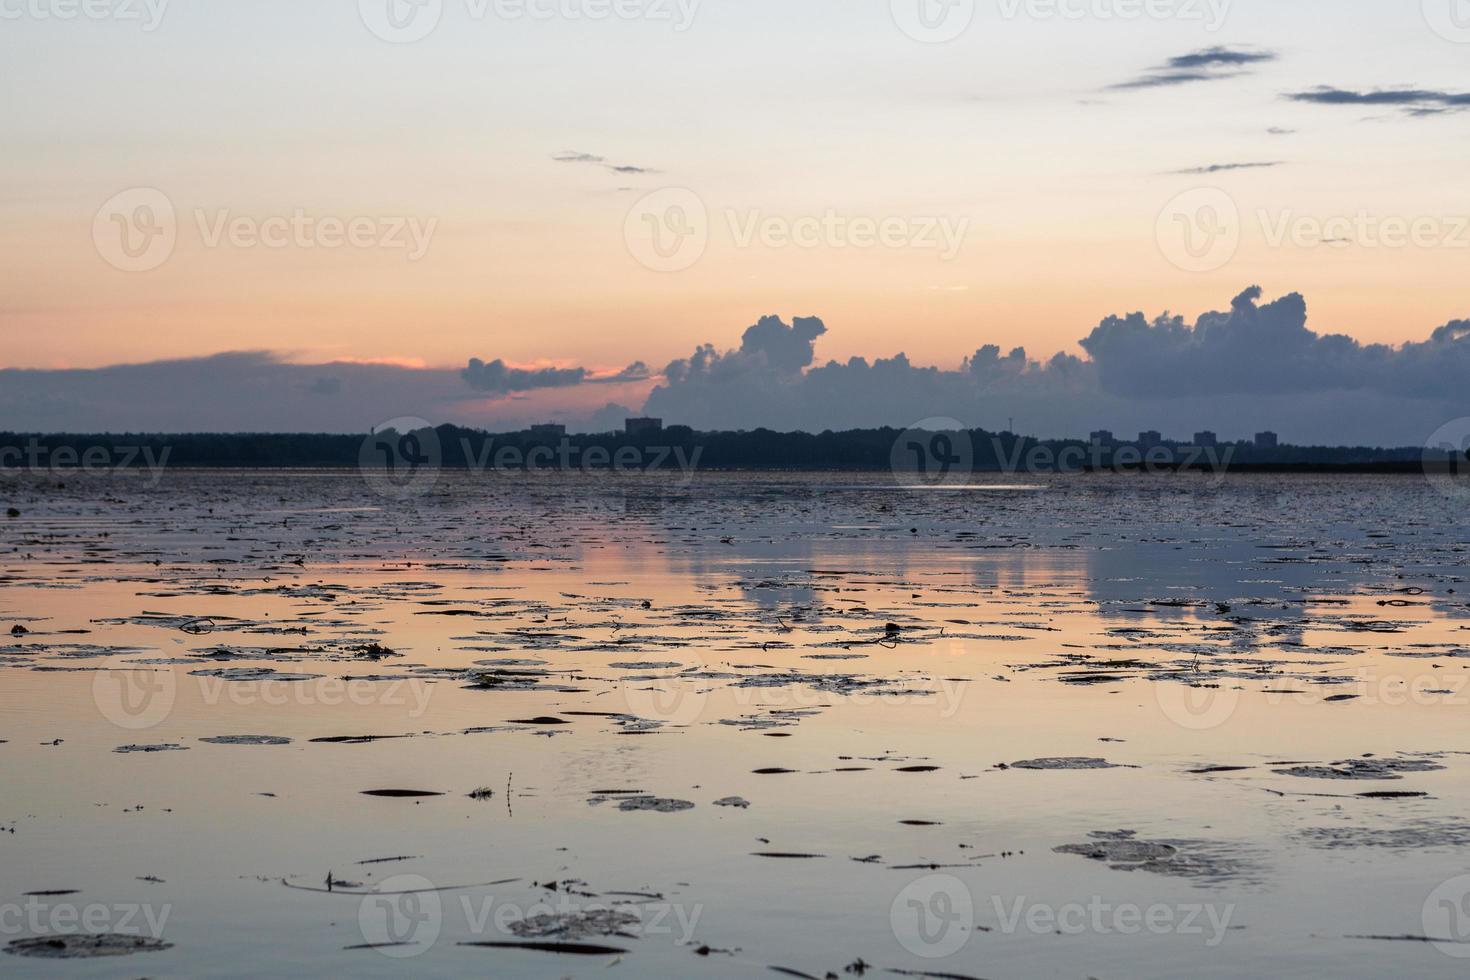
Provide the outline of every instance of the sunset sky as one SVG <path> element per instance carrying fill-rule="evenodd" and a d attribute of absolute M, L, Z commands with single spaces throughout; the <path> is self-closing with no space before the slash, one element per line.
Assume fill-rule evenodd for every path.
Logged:
<path fill-rule="evenodd" d="M 57 0 L 3 0 L 0 40 L 7 75 L 0 256 L 5 369 L 81 369 L 251 351 L 301 365 L 352 361 L 459 371 L 471 359 L 612 373 L 643 361 L 654 375 L 706 342 L 727 350 L 763 315 L 818 316 L 827 324 L 815 361 L 907 354 L 910 363 L 953 369 L 982 345 L 1085 356 L 1079 344 L 1107 315 L 1176 313 L 1191 321 L 1254 285 L 1307 297 L 1312 329 L 1378 344 L 1425 340 L 1441 325 L 1469 316 L 1470 196 L 1466 192 L 1470 31 L 1449 18 L 1453 4 L 1359 0 L 1155 0 L 1164 17 L 1130 16 L 1138 0 L 981 1 L 967 27 L 945 44 L 909 36 L 904 0 L 619 0 L 628 17 L 590 18 L 607 0 L 446 0 L 425 38 L 383 40 L 385 0 L 254 0 L 247 4 L 131 0 L 112 17 L 59 19 Z M 110 261 L 105 204 L 143 188 L 174 208 L 176 243 L 157 267 L 128 272 Z M 708 245 L 688 269 L 649 269 L 637 202 L 667 187 L 704 208 Z M 1173 213 L 1226 201 L 1238 210 L 1234 256 L 1182 255 Z M 311 234 L 268 248 L 248 236 L 298 213 L 314 222 L 368 220 L 366 244 L 326 246 Z M 612 392 L 575 385 L 545 394 L 536 411 L 641 399 L 652 381 Z M 830 227 L 809 247 L 779 237 L 815 217 Z M 854 246 L 864 222 L 895 230 L 894 242 Z M 952 252 L 925 245 L 929 227 L 963 231 Z M 474 414 L 486 422 L 527 414 L 480 400 Z M 1415 228 L 1409 242 L 1394 241 L 1395 222 Z M 245 232 L 211 236 L 237 218 Z"/>

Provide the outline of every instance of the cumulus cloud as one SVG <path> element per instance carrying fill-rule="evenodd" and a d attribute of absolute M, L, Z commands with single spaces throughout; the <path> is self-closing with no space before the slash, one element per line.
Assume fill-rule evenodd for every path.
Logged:
<path fill-rule="evenodd" d="M 1149 70 L 1137 78 L 1110 86 L 1111 90 L 1132 90 L 1170 87 L 1198 82 L 1223 80 L 1246 74 L 1251 66 L 1273 61 L 1278 57 L 1274 52 L 1229 48 L 1218 46 L 1171 58 L 1164 63 Z"/>
<path fill-rule="evenodd" d="M 740 349 L 722 353 L 705 344 L 689 359 L 673 362 L 648 399 L 647 411 L 702 428 L 838 429 L 856 426 L 906 425 L 926 418 L 949 417 L 971 426 L 999 429 L 1013 416 L 1028 433 L 1075 436 L 1103 426 L 1129 432 L 1160 427 L 1184 438 L 1202 427 L 1243 435 L 1270 427 L 1297 441 L 1414 444 L 1450 418 L 1470 414 L 1464 379 L 1470 371 L 1470 321 L 1457 321 L 1435 330 L 1427 341 L 1399 346 L 1364 344 L 1343 335 L 1317 333 L 1308 327 L 1306 301 L 1295 293 L 1262 305 L 1262 290 L 1255 286 L 1237 296 L 1227 311 L 1206 313 L 1191 324 L 1171 313 L 1151 318 L 1139 313 L 1105 318 L 1080 343 L 1088 358 L 1059 354 L 1041 363 L 1019 348 L 1004 353 L 995 345 L 980 346 L 956 371 L 915 365 L 903 354 L 875 360 L 856 358 L 800 370 L 792 364 L 812 361 L 811 340 L 795 345 L 798 355 L 788 360 L 752 356 L 762 337 L 796 338 L 799 319 L 790 327 L 769 316 L 747 332 Z"/>
<path fill-rule="evenodd" d="M 1295 293 L 1260 307 L 1261 288 L 1253 287 L 1235 298 L 1228 313 L 1207 313 L 1190 327 L 1182 317 L 1166 314 L 1149 321 L 1142 313 L 1105 318 L 1081 343 L 1097 367 L 1103 389 L 1147 398 L 1197 394 L 1269 393 L 1330 388 L 1358 389 L 1372 382 L 1375 371 L 1394 355 L 1391 349 L 1380 345 L 1366 348 L 1347 336 L 1320 336 L 1306 327 L 1307 311 L 1304 298 Z"/>
<path fill-rule="evenodd" d="M 759 377 L 779 382 L 796 376 L 813 362 L 815 340 L 827 331 L 821 319 L 796 317 L 790 326 L 775 316 L 766 316 L 745 331 L 740 349 L 719 352 L 712 343 L 699 346 L 690 357 L 672 362 L 664 369 L 664 376 L 675 385 L 717 385 L 727 380 L 746 380 Z"/>

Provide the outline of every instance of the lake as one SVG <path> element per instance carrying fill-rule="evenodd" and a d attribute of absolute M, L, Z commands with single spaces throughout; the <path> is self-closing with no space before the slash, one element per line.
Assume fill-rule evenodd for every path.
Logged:
<path fill-rule="evenodd" d="M 1463 976 L 1470 956 L 1470 533 L 1463 520 L 1470 487 L 1410 477 L 1180 474 L 975 478 L 939 492 L 900 485 L 889 473 L 442 474 L 419 495 L 395 500 L 355 472 L 171 471 L 163 474 L 1 475 L 0 584 L 0 971 L 16 977 L 390 976 L 1009 977 Z"/>

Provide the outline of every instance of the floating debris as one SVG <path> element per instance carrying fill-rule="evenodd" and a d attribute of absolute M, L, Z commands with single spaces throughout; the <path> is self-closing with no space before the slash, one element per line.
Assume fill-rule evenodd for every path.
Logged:
<path fill-rule="evenodd" d="M 173 751 L 183 751 L 188 750 L 186 746 L 173 743 L 165 743 L 161 744 L 130 744 L 116 747 L 113 752 L 122 754 L 143 753 L 153 753 Z"/>
<path fill-rule="evenodd" d="M 473 941 L 475 942 L 459 942 L 459 946 L 502 949 L 516 949 L 557 954 L 593 956 L 598 955 L 613 955 L 624 954 L 629 951 L 625 948 L 583 943 L 545 942 Z"/>
<path fill-rule="evenodd" d="M 152 937 L 113 933 L 88 933 L 24 938 L 11 941 L 4 947 L 7 953 L 25 957 L 49 959 L 83 959 L 124 956 L 142 952 L 158 952 L 173 948 L 173 944 Z"/>
<path fill-rule="evenodd" d="M 1118 768 L 1119 766 L 1101 758 L 1087 757 L 1059 757 L 1055 758 L 1041 758 L 1010 763 L 1009 768 L 1035 770 L 1088 770 Z"/>
<path fill-rule="evenodd" d="M 1426 772 L 1446 769 L 1444 765 L 1425 759 L 1368 759 L 1364 758 L 1333 763 L 1329 765 L 1301 765 L 1271 770 L 1276 774 L 1304 778 L 1350 780 L 1393 780 L 1402 779 L 1405 772 Z"/>
<path fill-rule="evenodd" d="M 1220 882 L 1237 879 L 1254 880 L 1258 875 L 1253 864 L 1227 845 L 1217 842 L 1198 840 L 1140 840 L 1133 830 L 1090 832 L 1088 842 L 1054 847 L 1054 853 L 1073 854 L 1106 863 L 1115 871 L 1144 871 L 1158 874 Z"/>
<path fill-rule="evenodd" d="M 277 746 L 288 745 L 292 743 L 292 739 L 288 737 L 263 735 L 231 735 L 227 736 L 200 737 L 199 741 L 210 744 L 244 746 Z"/>
<path fill-rule="evenodd" d="M 435 797 L 447 795 L 442 792 L 406 789 L 378 789 L 376 790 L 361 791 L 361 795 L 385 798 L 414 798 Z"/>
<path fill-rule="evenodd" d="M 555 937 L 568 940 L 580 940 L 585 938 L 625 934 L 627 928 L 639 926 L 640 920 L 638 916 L 629 912 L 612 909 L 594 909 L 589 911 L 561 913 L 542 913 L 510 923 L 506 928 L 517 937 L 541 939 Z"/>

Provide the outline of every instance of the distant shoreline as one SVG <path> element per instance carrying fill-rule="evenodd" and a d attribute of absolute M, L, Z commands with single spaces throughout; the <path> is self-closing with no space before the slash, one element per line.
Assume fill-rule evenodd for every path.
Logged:
<path fill-rule="evenodd" d="M 1470 474 L 1470 461 L 1446 449 L 1261 445 L 1250 442 L 1213 442 L 1201 446 L 1155 439 L 1146 442 L 1043 439 L 979 430 L 938 431 L 885 428 L 816 433 L 768 431 L 698 432 L 680 425 L 649 432 L 570 435 L 547 430 L 497 433 L 446 425 L 414 432 L 262 434 L 36 434 L 0 432 L 0 473 L 125 469 L 382 470 L 398 472 L 427 468 L 446 471 L 797 472 L 888 472 L 923 483 L 959 483 L 968 475 L 1029 475 L 1109 473 L 1282 473 L 1383 475 Z"/>

